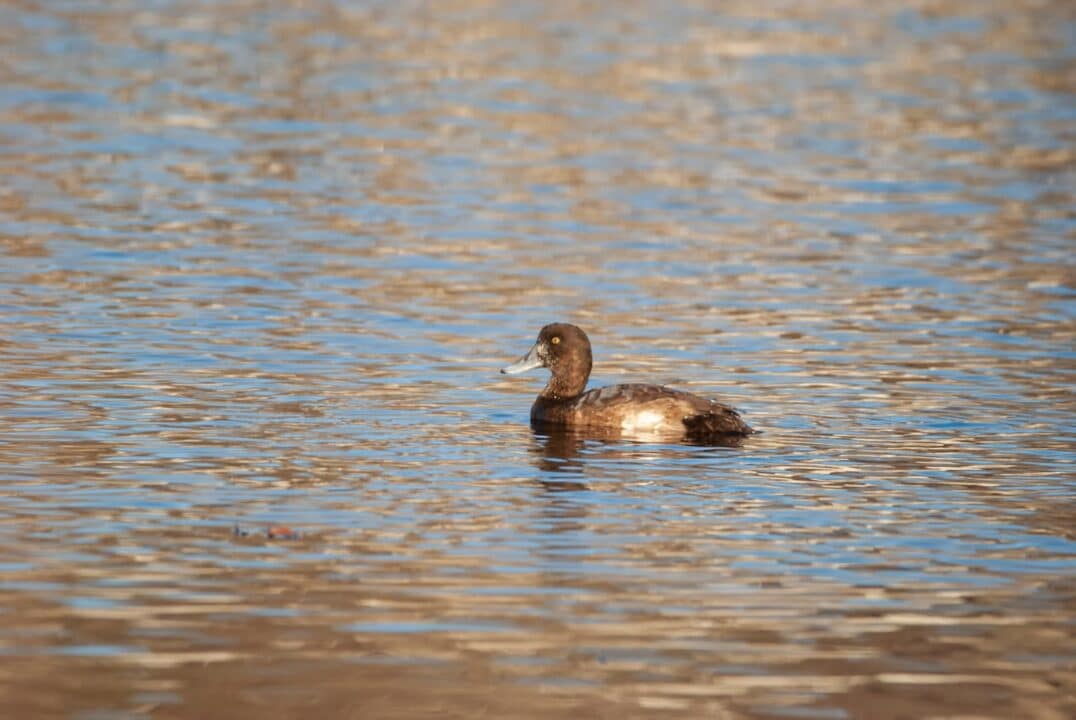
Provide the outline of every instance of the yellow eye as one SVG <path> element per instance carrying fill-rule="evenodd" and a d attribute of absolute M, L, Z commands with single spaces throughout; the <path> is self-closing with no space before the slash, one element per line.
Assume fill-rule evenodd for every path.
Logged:
<path fill-rule="evenodd" d="M 560 343 L 561 339 L 559 336 L 555 336 L 550 339 L 551 344 L 555 345 Z"/>

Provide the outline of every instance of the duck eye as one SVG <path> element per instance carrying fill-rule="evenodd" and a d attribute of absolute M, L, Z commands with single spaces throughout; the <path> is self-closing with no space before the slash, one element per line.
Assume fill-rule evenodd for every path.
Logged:
<path fill-rule="evenodd" d="M 559 344 L 561 340 L 560 336 L 555 336 L 551 338 L 550 343 L 554 345 Z"/>

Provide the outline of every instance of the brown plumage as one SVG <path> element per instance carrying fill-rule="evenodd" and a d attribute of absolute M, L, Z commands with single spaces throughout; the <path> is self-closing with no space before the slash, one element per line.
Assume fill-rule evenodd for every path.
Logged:
<path fill-rule="evenodd" d="M 592 365 L 591 345 L 586 335 L 579 327 L 564 323 L 555 323 L 543 327 L 535 344 L 524 357 L 500 372 L 513 373 L 544 366 L 551 370 L 550 379 L 532 406 L 531 419 L 534 424 L 577 429 L 591 429 L 620 435 L 658 439 L 685 439 L 698 442 L 726 442 L 752 434 L 752 430 L 732 408 L 707 398 L 662 386 L 643 384 L 620 384 L 584 392 Z"/>

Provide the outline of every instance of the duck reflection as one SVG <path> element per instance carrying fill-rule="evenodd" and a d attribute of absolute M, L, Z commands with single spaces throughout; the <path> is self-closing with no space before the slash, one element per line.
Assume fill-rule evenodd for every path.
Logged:
<path fill-rule="evenodd" d="M 663 457 L 682 456 L 686 453 L 709 452 L 719 448 L 736 448 L 742 446 L 743 438 L 730 437 L 721 442 L 687 443 L 677 440 L 665 445 L 655 444 L 652 437 L 638 438 L 620 432 L 612 433 L 595 432 L 591 429 L 585 432 L 567 429 L 562 426 L 532 422 L 534 442 L 531 450 L 535 457 L 538 470 L 556 475 L 540 480 L 549 490 L 574 490 L 587 489 L 582 477 L 586 474 L 587 464 L 594 460 L 651 460 Z"/>
<path fill-rule="evenodd" d="M 584 436 L 561 428 L 543 428 L 535 424 L 532 428 L 534 439 L 531 452 L 536 456 L 536 466 L 543 472 L 557 474 L 553 477 L 539 480 L 545 488 L 552 491 L 575 491 L 588 489 L 586 484 L 579 479 L 570 479 L 570 476 L 582 477 L 585 469 L 584 450 L 588 440 Z"/>
<path fill-rule="evenodd" d="M 579 472 L 584 468 L 583 456 L 588 440 L 586 436 L 559 428 L 545 428 L 535 425 L 532 429 L 535 441 L 535 446 L 534 450 L 539 459 L 538 464 L 541 469 L 556 472 Z M 599 441 L 590 441 L 595 444 Z"/>

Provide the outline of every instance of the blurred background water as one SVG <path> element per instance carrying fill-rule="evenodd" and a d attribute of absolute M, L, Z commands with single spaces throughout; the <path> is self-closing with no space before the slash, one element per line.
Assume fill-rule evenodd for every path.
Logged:
<path fill-rule="evenodd" d="M 114 2 L 13 0 L 0 7 L 0 700 L 7 718 L 519 717 L 1069 718 L 1076 714 L 1076 351 L 1076 143 L 1076 4 L 1044 1 L 628 2 Z M 526 417 L 543 377 L 502 378 L 496 370 L 525 351 L 544 322 L 579 323 L 595 342 L 595 383 L 655 381 L 722 398 L 764 432 L 738 449 L 605 442 L 531 432 Z"/>

